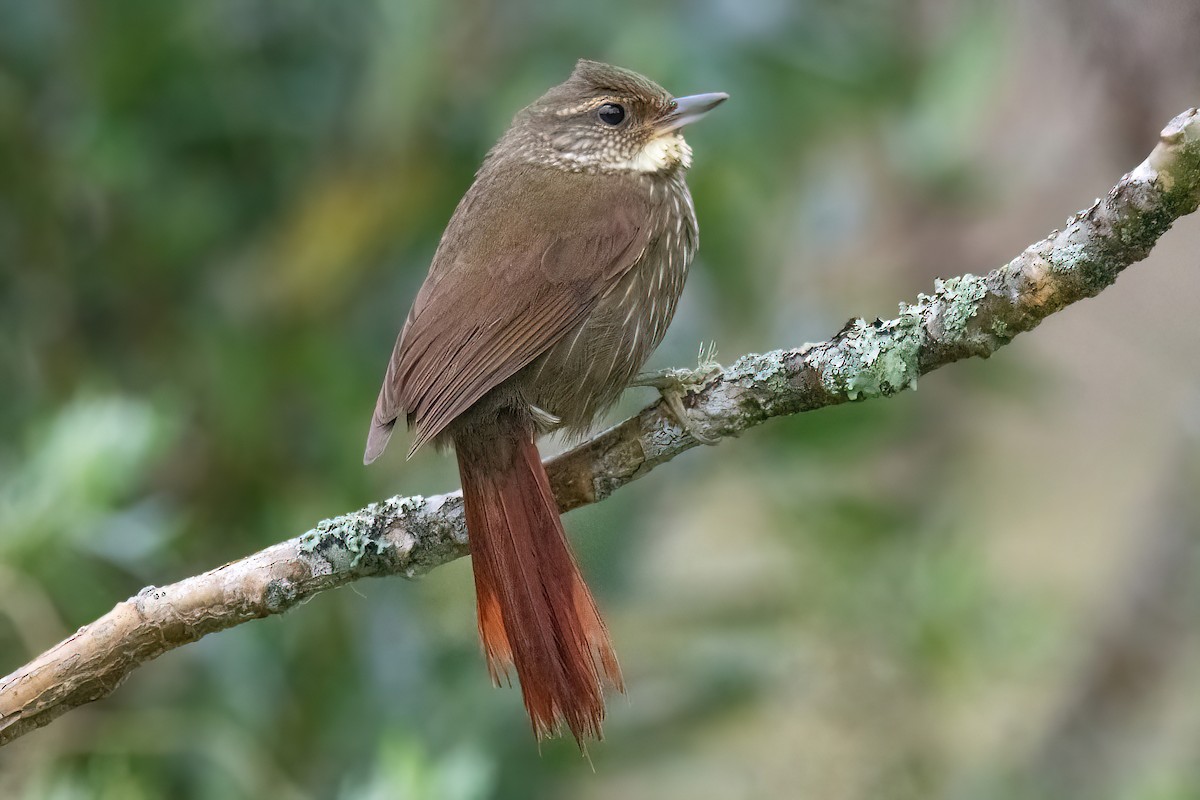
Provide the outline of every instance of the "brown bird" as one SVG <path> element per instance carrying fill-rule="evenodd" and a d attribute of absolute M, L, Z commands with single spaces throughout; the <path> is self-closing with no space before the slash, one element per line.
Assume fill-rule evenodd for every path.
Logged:
<path fill-rule="evenodd" d="M 462 482 L 476 590 L 479 634 L 494 683 L 514 665 L 536 736 L 555 735 L 563 722 L 582 746 L 585 737 L 601 737 L 604 678 L 623 691 L 621 674 L 608 632 L 571 553 L 535 439 L 553 428 L 580 434 L 619 397 L 663 337 L 673 315 L 699 238 L 693 203 L 684 179 L 692 153 L 679 131 L 727 98 L 723 93 L 676 98 L 638 73 L 582 59 L 569 78 L 522 111 L 487 157 L 451 219 L 394 348 L 371 423 L 364 459 L 368 464 L 382 453 L 400 415 L 416 433 L 409 455 L 428 442 L 455 447 Z"/>

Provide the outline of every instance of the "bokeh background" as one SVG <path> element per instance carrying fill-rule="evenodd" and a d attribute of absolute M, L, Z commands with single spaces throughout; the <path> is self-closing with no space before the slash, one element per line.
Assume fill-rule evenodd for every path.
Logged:
<path fill-rule="evenodd" d="M 167 584 L 306 530 L 319 520 L 389 495 L 446 491 L 457 485 L 452 459 L 427 453 L 405 464 L 401 446 L 368 470 L 361 463 L 363 437 L 390 346 L 458 196 L 512 115 L 587 55 L 644 71 L 677 93 L 726 90 L 734 99 L 689 134 L 703 243 L 678 318 L 652 366 L 691 365 L 701 341 L 716 340 L 720 359 L 829 337 L 851 316 L 886 316 L 937 278 L 1001 265 L 1107 189 L 1147 154 L 1167 120 L 1200 100 L 1200 5 L 1190 0 L 923 0 L 704 0 L 698 3 L 246 0 L 0 1 L 0 673 L 7 672 L 147 584 Z M 919 392 L 772 422 L 714 450 L 700 448 L 567 521 L 622 655 L 630 696 L 612 701 L 606 740 L 584 761 L 569 741 L 534 746 L 517 692 L 490 688 L 475 637 L 469 564 L 459 561 L 419 581 L 369 580 L 173 652 L 139 670 L 111 698 L 74 712 L 0 751 L 2 798 L 784 798 L 1200 798 L 1200 590 L 1200 332 L 1200 218 L 1186 219 L 1101 297 L 1068 309 L 985 362 L 960 363 L 923 379 Z M 622 411 L 653 399 L 639 389 Z"/>

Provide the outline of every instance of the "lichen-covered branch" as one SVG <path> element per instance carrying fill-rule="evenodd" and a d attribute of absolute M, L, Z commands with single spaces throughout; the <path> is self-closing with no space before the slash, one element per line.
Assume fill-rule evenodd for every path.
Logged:
<path fill-rule="evenodd" d="M 932 295 L 922 295 L 892 320 L 853 320 L 827 342 L 741 358 L 730 367 L 707 374 L 684 399 L 695 429 L 711 438 L 731 437 L 770 418 L 891 394 L 915 385 L 920 375 L 968 356 L 986 356 L 1065 306 L 1101 292 L 1129 265 L 1142 259 L 1177 218 L 1195 211 L 1200 201 L 1200 114 L 1194 108 L 1170 122 L 1150 157 L 1115 185 L 1109 194 L 1007 264 L 984 276 L 969 275 L 937 281 Z M 0 744 L 4 744 L 78 706 L 109 694 L 139 665 L 171 649 L 244 622 L 282 612 L 317 593 L 370 575 L 418 575 L 467 553 L 461 495 L 455 493 L 431 497 L 396 497 L 321 523 L 307 533 L 205 573 L 161 588 L 149 587 L 0 681 Z M 552 482 L 563 511 L 596 502 L 699 443 L 658 403 L 547 463 Z"/>

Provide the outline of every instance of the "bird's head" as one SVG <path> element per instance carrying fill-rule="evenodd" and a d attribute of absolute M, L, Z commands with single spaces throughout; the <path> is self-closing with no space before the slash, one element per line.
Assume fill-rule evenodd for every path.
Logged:
<path fill-rule="evenodd" d="M 526 161 L 576 172 L 629 172 L 647 174 L 667 174 L 691 166 L 691 151 L 680 131 L 728 98 L 728 94 L 716 93 L 675 98 L 656 83 L 632 71 L 589 60 L 580 60 L 568 80 L 554 87 L 517 115 L 505 141 Z"/>

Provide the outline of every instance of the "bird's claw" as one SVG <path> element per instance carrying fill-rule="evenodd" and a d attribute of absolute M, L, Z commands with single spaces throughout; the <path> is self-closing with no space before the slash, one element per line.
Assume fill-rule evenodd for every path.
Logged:
<path fill-rule="evenodd" d="M 641 374 L 634 378 L 631 386 L 652 387 L 658 390 L 667 409 L 675 420 L 685 431 L 699 442 L 706 445 L 717 445 L 719 438 L 710 436 L 699 429 L 683 403 L 683 396 L 706 384 L 709 379 L 721 371 L 721 367 L 713 361 L 702 364 L 694 370 L 676 368 Z"/>

